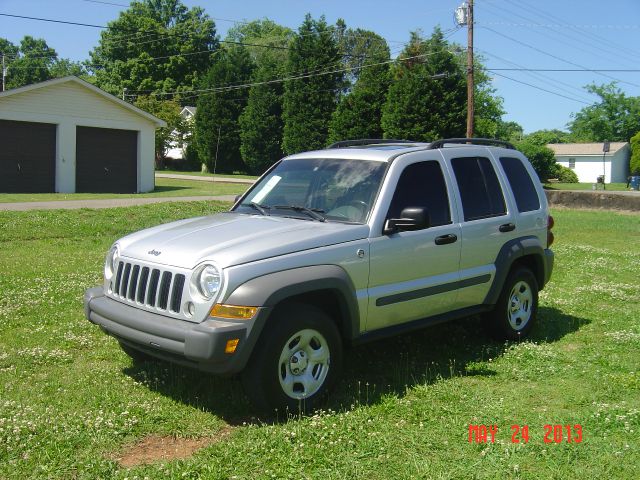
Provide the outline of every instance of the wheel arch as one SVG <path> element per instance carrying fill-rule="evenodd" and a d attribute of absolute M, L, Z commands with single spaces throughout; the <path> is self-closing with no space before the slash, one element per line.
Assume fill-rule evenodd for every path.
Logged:
<path fill-rule="evenodd" d="M 525 267 L 531 270 L 537 281 L 539 290 L 543 289 L 545 281 L 545 256 L 544 249 L 539 239 L 534 236 L 529 236 L 511 240 L 503 245 L 495 261 L 496 272 L 493 283 L 483 303 L 492 305 L 496 303 L 507 277 L 514 267 L 521 266 Z"/>
<path fill-rule="evenodd" d="M 256 325 L 258 336 L 274 310 L 283 305 L 294 302 L 310 304 L 323 311 L 336 321 L 339 330 L 344 340 L 351 340 L 359 335 L 360 317 L 355 288 L 349 276 L 341 267 L 334 265 L 317 265 L 276 272 L 252 279 L 235 289 L 224 302 L 234 305 L 245 305 L 266 307 L 270 311 L 262 325 Z"/>

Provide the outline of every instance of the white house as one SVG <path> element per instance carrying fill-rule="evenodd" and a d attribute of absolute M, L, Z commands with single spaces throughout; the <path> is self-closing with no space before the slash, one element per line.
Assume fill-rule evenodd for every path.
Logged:
<path fill-rule="evenodd" d="M 605 183 L 618 182 L 626 182 L 629 173 L 630 147 L 629 142 L 611 142 L 609 152 L 603 154 L 603 143 L 548 144 L 547 146 L 554 151 L 557 163 L 575 171 L 580 182 L 595 183 L 598 176 L 605 175 Z"/>
<path fill-rule="evenodd" d="M 155 129 L 167 126 L 164 121 L 74 76 L 69 76 L 10 90 L 0 93 L 0 192 L 106 192 L 127 193 L 152 191 L 155 185 L 154 174 Z"/>
<path fill-rule="evenodd" d="M 175 130 L 172 134 L 172 136 L 177 139 L 171 142 L 170 148 L 166 154 L 166 158 L 179 159 L 185 158 L 186 154 L 186 149 L 188 144 L 189 138 L 186 138 L 181 141 L 176 138 L 180 135 Z M 182 110 L 180 114 L 187 123 L 188 124 L 193 125 L 197 108 L 193 106 L 185 106 Z"/>

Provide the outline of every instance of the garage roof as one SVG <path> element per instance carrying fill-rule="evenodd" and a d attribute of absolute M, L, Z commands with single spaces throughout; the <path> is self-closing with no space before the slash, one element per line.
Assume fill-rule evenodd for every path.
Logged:
<path fill-rule="evenodd" d="M 553 150 L 556 156 L 569 156 L 573 155 L 577 156 L 584 155 L 603 155 L 603 142 L 598 143 L 578 143 L 556 144 L 549 144 L 546 146 Z M 628 142 L 610 142 L 610 150 L 607 155 L 612 155 L 625 146 L 628 145 Z"/>
<path fill-rule="evenodd" d="M 75 76 L 67 76 L 21 87 L 9 90 L 4 92 L 0 92 L 0 99 L 27 92 L 56 85 L 70 82 L 75 83 L 97 94 L 150 121 L 155 124 L 157 128 L 163 127 L 167 126 L 166 122 L 143 110 L 115 96 L 110 94 L 103 90 Z"/>

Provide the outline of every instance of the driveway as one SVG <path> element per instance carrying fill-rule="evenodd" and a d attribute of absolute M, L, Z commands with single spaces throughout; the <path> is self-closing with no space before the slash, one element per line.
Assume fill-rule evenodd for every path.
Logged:
<path fill-rule="evenodd" d="M 174 174 L 156 173 L 158 172 L 154 173 L 156 178 L 162 178 L 177 179 L 186 180 L 203 181 L 221 183 L 247 184 L 249 185 L 253 184 L 256 180 L 241 178 L 224 177 L 216 176 L 217 177 L 209 176 L 190 175 Z"/>
<path fill-rule="evenodd" d="M 213 201 L 233 202 L 236 195 L 221 195 L 219 196 L 205 196 L 138 198 L 106 199 L 86 200 L 49 201 L 35 202 L 0 203 L 0 211 L 20 211 L 50 209 L 79 209 L 83 208 L 96 209 L 123 207 L 169 202 Z"/>

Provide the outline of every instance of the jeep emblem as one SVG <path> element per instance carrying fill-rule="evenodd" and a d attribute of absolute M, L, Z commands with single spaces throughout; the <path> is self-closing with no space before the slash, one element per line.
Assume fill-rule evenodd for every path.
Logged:
<path fill-rule="evenodd" d="M 153 249 L 149 251 L 148 254 L 156 256 L 158 256 L 162 253 L 159 251 L 157 251 Z"/>

